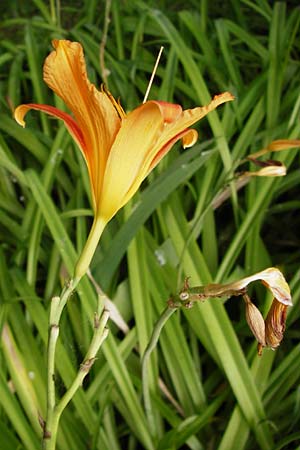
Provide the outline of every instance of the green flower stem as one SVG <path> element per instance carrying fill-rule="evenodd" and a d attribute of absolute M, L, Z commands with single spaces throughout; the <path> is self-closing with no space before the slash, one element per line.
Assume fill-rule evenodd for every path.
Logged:
<path fill-rule="evenodd" d="M 94 221 L 86 243 L 84 248 L 75 267 L 74 276 L 64 288 L 60 297 L 55 297 L 52 299 L 49 318 L 48 357 L 47 384 L 47 412 L 46 421 L 44 424 L 43 445 L 45 450 L 55 450 L 58 425 L 60 417 L 62 412 L 81 384 L 93 363 L 96 354 L 107 334 L 105 327 L 108 317 L 107 311 L 102 312 L 102 305 L 100 296 L 98 296 L 98 309 L 95 320 L 95 332 L 84 363 L 82 365 L 73 383 L 58 404 L 56 406 L 55 387 L 55 354 L 57 341 L 59 333 L 59 323 L 64 308 L 69 298 L 84 274 L 88 271 L 90 263 L 106 223 L 107 222 L 97 216 Z"/>
<path fill-rule="evenodd" d="M 75 278 L 80 278 L 88 271 L 90 263 L 94 254 L 99 241 L 105 227 L 108 222 L 100 217 L 95 217 L 93 224 L 88 237 L 87 241 L 83 250 L 76 265 L 74 274 Z"/>
<path fill-rule="evenodd" d="M 47 448 L 46 443 L 51 433 L 53 418 L 53 414 L 56 402 L 55 395 L 55 354 L 57 341 L 59 334 L 59 324 L 62 312 L 66 303 L 79 281 L 79 279 L 74 279 L 69 281 L 62 291 L 61 296 L 52 298 L 51 303 L 49 319 L 48 351 L 47 360 L 48 367 L 47 368 L 47 411 L 46 422 L 44 428 L 44 447 Z"/>
<path fill-rule="evenodd" d="M 47 396 L 47 427 L 51 428 L 52 416 L 52 412 L 55 406 L 55 376 L 54 378 L 55 370 L 55 353 L 56 345 L 59 333 L 59 326 L 53 322 L 53 315 L 55 315 L 54 311 L 57 309 L 60 297 L 54 297 L 51 301 L 51 305 L 49 323 L 48 351 L 48 363 L 47 374 L 47 385 L 48 389 Z M 44 438 L 47 434 L 46 428 L 44 431 Z"/>
<path fill-rule="evenodd" d="M 92 340 L 83 362 L 73 382 L 61 399 L 51 412 L 50 417 L 50 422 L 47 418 L 47 429 L 44 438 L 44 446 L 45 450 L 55 450 L 59 421 L 62 413 L 79 388 L 82 384 L 85 377 L 90 370 L 96 358 L 97 353 L 104 340 L 105 340 L 108 334 L 108 329 L 105 327 L 109 318 L 109 312 L 105 308 L 99 316 L 100 309 L 102 309 L 100 295 L 98 301 L 98 310 L 95 315 L 94 324 L 94 332 Z"/>
<path fill-rule="evenodd" d="M 148 364 L 152 351 L 155 349 L 163 327 L 167 321 L 171 316 L 177 309 L 167 306 L 162 313 L 155 325 L 149 342 L 145 350 L 144 354 L 142 358 L 142 384 L 144 404 L 145 411 L 152 436 L 156 435 L 155 434 L 155 424 L 154 415 L 152 411 L 152 407 L 149 388 L 148 371 Z"/>

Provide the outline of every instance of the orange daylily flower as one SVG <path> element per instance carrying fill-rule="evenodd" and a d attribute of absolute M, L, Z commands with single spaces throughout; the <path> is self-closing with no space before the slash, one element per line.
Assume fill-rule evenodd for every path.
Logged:
<path fill-rule="evenodd" d="M 208 105 L 183 111 L 180 105 L 157 101 L 148 101 L 127 114 L 109 92 L 103 88 L 100 92 L 88 79 L 82 46 L 78 43 L 65 40 L 53 40 L 54 51 L 46 58 L 44 66 L 44 81 L 65 103 L 73 115 L 68 114 L 52 106 L 36 104 L 18 105 L 13 116 L 20 125 L 25 126 L 24 116 L 31 109 L 39 110 L 63 120 L 68 130 L 78 145 L 85 159 L 89 172 L 95 217 L 94 230 L 99 238 L 104 227 L 120 208 L 130 200 L 149 173 L 180 138 L 184 147 L 191 147 L 196 141 L 198 136 L 197 131 L 188 128 L 222 103 L 233 100 L 233 96 L 227 92 L 214 97 Z"/>

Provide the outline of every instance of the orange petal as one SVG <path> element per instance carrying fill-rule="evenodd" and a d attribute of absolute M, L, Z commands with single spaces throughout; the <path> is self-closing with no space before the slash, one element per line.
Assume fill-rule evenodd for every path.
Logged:
<path fill-rule="evenodd" d="M 95 210 L 96 201 L 95 196 L 95 187 L 97 180 L 93 168 L 94 159 L 93 158 L 91 152 L 89 152 L 82 131 L 79 127 L 75 120 L 68 114 L 52 106 L 40 104 L 24 104 L 17 107 L 14 112 L 14 118 L 21 126 L 25 127 L 25 123 L 24 118 L 27 113 L 30 109 L 39 110 L 64 121 L 64 123 L 69 132 L 79 147 L 86 161 L 89 173 L 92 191 L 93 205 Z"/>
<path fill-rule="evenodd" d="M 196 143 L 198 136 L 198 132 L 193 129 L 188 129 L 183 131 L 170 140 L 157 152 L 149 165 L 147 175 L 156 167 L 161 160 L 170 150 L 177 141 L 181 139 L 183 148 L 188 148 L 192 146 Z"/>
<path fill-rule="evenodd" d="M 120 127 L 121 123 L 122 108 L 116 106 L 118 103 L 113 100 L 111 95 L 103 91 L 98 91 L 94 85 L 90 83 L 87 77 L 86 67 L 82 47 L 79 43 L 65 40 L 54 40 L 53 45 L 55 49 L 46 59 L 44 66 L 44 80 L 55 93 L 60 96 L 72 112 L 84 138 L 86 145 L 85 150 L 88 154 L 86 157 L 92 177 L 92 183 L 94 192 L 97 198 L 97 190 L 102 184 L 105 166 L 111 146 Z"/>
<path fill-rule="evenodd" d="M 25 123 L 24 118 L 28 111 L 31 109 L 42 111 L 48 114 L 64 121 L 66 127 L 82 151 L 85 156 L 86 150 L 85 152 L 86 145 L 82 133 L 75 120 L 68 114 L 54 107 L 48 105 L 38 104 L 22 104 L 15 109 L 14 114 L 15 119 L 21 126 L 25 127 Z"/>

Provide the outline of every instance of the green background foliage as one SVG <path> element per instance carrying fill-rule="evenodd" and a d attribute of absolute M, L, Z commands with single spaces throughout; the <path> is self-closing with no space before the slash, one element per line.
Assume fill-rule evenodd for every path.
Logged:
<path fill-rule="evenodd" d="M 90 79 L 99 86 L 106 77 L 109 89 L 120 101 L 127 112 L 136 107 L 143 99 L 159 48 L 163 45 L 164 51 L 149 98 L 179 103 L 186 108 L 206 104 L 213 95 L 229 89 L 235 96 L 236 101 L 222 106 L 197 125 L 200 140 L 193 148 L 183 151 L 178 143 L 149 177 L 133 200 L 108 225 L 98 247 L 91 267 L 94 278 L 114 303 L 127 325 L 122 328 L 111 321 L 110 333 L 88 378 L 63 415 L 58 440 L 58 450 L 168 449 L 271 450 L 300 448 L 299 332 L 298 328 L 300 283 L 299 248 L 299 153 L 295 148 L 270 156 L 286 164 L 289 173 L 283 178 L 252 179 L 244 188 L 232 180 L 236 170 L 249 170 L 248 163 L 236 169 L 247 155 L 266 146 L 274 139 L 297 139 L 300 135 L 300 43 L 298 2 L 236 1 L 111 1 L 15 1 L 1 1 L 0 52 L 0 325 L 2 332 L 0 382 L 0 449 L 36 450 L 41 447 L 41 430 L 37 415 L 45 416 L 47 320 L 50 299 L 59 292 L 85 242 L 92 218 L 88 178 L 84 160 L 62 124 L 35 111 L 28 115 L 26 129 L 20 128 L 12 118 L 12 109 L 20 103 L 33 102 L 65 107 L 42 81 L 42 64 L 51 47 L 53 37 L 80 41 L 84 47 Z M 181 287 L 185 276 L 189 276 L 191 285 L 230 281 L 274 265 L 282 270 L 291 285 L 294 307 L 289 310 L 286 336 L 277 351 L 265 350 L 262 357 L 256 356 L 256 345 L 247 325 L 242 299 L 212 300 L 173 314 L 163 330 L 149 367 L 149 379 L 155 426 L 148 424 L 141 397 L 141 356 L 149 340 L 153 326 L 171 294 Z M 91 338 L 96 293 L 86 276 L 64 311 L 57 355 L 57 378 L 60 396 L 73 379 Z M 267 311 L 272 299 L 260 286 L 252 289 L 251 296 L 262 312 Z M 110 17 L 103 66 L 100 62 L 100 45 L 103 40 L 106 7 Z"/>

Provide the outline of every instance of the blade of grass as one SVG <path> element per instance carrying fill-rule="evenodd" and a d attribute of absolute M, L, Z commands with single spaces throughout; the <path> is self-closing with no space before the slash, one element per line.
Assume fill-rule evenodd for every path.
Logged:
<path fill-rule="evenodd" d="M 230 44 L 230 39 L 228 31 L 226 25 L 222 19 L 220 19 L 215 22 L 215 24 L 219 41 L 220 49 L 225 62 L 225 66 L 232 81 L 234 85 L 236 93 L 242 91 L 243 83 L 239 68 Z"/>
<path fill-rule="evenodd" d="M 153 444 L 141 405 L 132 384 L 129 374 L 121 357 L 121 354 L 111 333 L 103 346 L 103 351 L 108 362 L 112 373 L 121 392 L 126 405 L 128 413 L 130 413 L 131 419 L 135 425 L 135 430 L 132 430 L 139 438 L 144 445 L 146 449 L 153 450 L 155 448 Z"/>
<path fill-rule="evenodd" d="M 4 378 L 2 373 L 0 373 L 0 403 L 7 416 L 11 422 L 13 426 L 20 438 L 24 446 L 28 450 L 40 450 L 40 441 L 33 431 L 31 425 L 27 421 L 24 416 L 24 414 L 16 398 L 9 389 L 7 382 Z"/>
<path fill-rule="evenodd" d="M 206 409 L 201 415 L 189 417 L 182 421 L 179 426 L 165 434 L 165 435 L 161 440 L 158 445 L 158 450 L 163 450 L 167 448 L 172 448 L 177 449 L 184 445 L 189 438 L 195 434 L 198 434 L 202 427 L 206 425 L 213 417 L 216 412 L 221 406 L 227 396 L 226 392 L 217 397 Z"/>
<path fill-rule="evenodd" d="M 37 46 L 35 44 L 35 39 L 32 28 L 30 23 L 28 23 L 25 29 L 25 44 L 30 73 L 30 78 L 34 87 L 34 91 L 36 96 L 36 102 L 41 104 L 45 104 L 44 85 L 42 79 L 40 67 L 42 66 L 42 57 L 38 54 L 37 50 Z M 50 135 L 49 119 L 46 114 L 41 115 L 41 120 L 43 131 L 46 135 Z"/>
<path fill-rule="evenodd" d="M 140 229 L 133 240 L 128 247 L 127 254 L 129 281 L 134 318 L 136 324 L 140 355 L 142 356 L 149 342 L 153 325 L 152 311 L 151 307 L 149 291 L 149 276 L 147 276 L 147 264 L 143 229 Z M 152 353 L 147 366 L 147 370 L 148 388 L 151 394 L 157 392 L 157 358 Z M 159 415 L 154 411 L 152 415 L 148 415 L 148 424 L 151 434 L 156 441 L 161 434 L 161 421 Z M 129 211 L 127 207 L 125 211 Z"/>
<path fill-rule="evenodd" d="M 267 96 L 267 107 L 266 111 L 267 117 L 266 119 L 269 132 L 269 139 L 272 138 L 272 129 L 277 122 L 277 120 L 280 108 L 282 85 L 282 50 L 281 35 L 284 29 L 286 4 L 282 2 L 275 2 L 270 26 L 269 43 L 269 64 L 268 73 Z"/>

